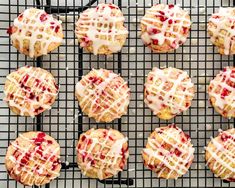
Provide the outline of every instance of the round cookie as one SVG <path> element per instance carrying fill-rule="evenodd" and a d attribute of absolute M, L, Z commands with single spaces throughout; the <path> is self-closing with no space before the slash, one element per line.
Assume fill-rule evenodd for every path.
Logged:
<path fill-rule="evenodd" d="M 163 69 L 159 69 L 154 67 L 152 71 L 148 74 L 146 83 L 145 84 L 145 90 L 144 92 L 145 98 L 144 100 L 146 105 L 152 110 L 154 114 L 158 116 L 159 118 L 167 120 L 172 118 L 184 111 L 185 111 L 191 106 L 191 102 L 194 96 L 194 85 L 191 81 L 191 79 L 188 75 L 187 72 L 171 67 Z"/>
<path fill-rule="evenodd" d="M 234 161 L 235 155 L 235 129 L 233 128 L 226 131 L 224 131 L 220 130 L 220 132 L 218 136 L 214 138 L 211 138 L 211 140 L 207 146 L 206 149 L 205 157 L 207 164 L 207 165 L 210 169 L 215 175 L 215 176 L 227 181 L 235 182 L 235 159 Z"/>
<path fill-rule="evenodd" d="M 193 161 L 194 155 L 194 149 L 191 143 L 190 137 L 186 134 L 179 128 L 173 124 L 165 127 L 156 128 L 154 132 L 152 132 L 149 138 L 147 143 L 146 148 L 143 149 L 142 154 L 144 165 L 156 173 L 158 178 L 171 179 L 176 179 L 184 175 L 188 170 Z"/>
<path fill-rule="evenodd" d="M 126 163 L 129 156 L 129 152 L 128 148 L 127 137 L 126 137 L 118 131 L 113 129 L 96 129 L 92 128 L 86 132 L 81 135 L 77 145 L 77 163 L 83 174 L 91 178 L 97 178 L 101 180 L 106 179 L 115 175 L 122 171 Z"/>
<path fill-rule="evenodd" d="M 79 18 L 76 24 L 76 34 L 81 47 L 82 47 L 87 51 L 92 53 L 96 55 L 99 54 L 103 54 L 108 55 L 120 51 L 125 42 L 128 35 L 128 30 L 125 28 L 124 23 L 125 18 L 124 18 L 122 13 L 118 6 L 110 3 L 106 4 L 101 3 L 95 8 L 90 8 L 81 13 Z"/>
<path fill-rule="evenodd" d="M 223 117 L 228 118 L 234 118 L 235 116 L 235 67 L 225 67 L 223 71 L 220 71 L 220 73 L 216 75 L 216 77 L 212 80 L 211 81 L 209 86 L 208 89 L 209 98 L 212 105 L 218 113 L 220 113 Z"/>
<path fill-rule="evenodd" d="M 19 182 L 26 186 L 30 186 L 35 185 L 40 186 L 48 183 L 52 180 L 59 176 L 59 173 L 61 168 L 60 159 L 59 161 L 60 155 L 60 147 L 58 143 L 51 137 L 42 132 L 25 132 L 27 133 L 20 134 L 18 138 L 9 145 L 5 159 L 5 165 L 9 175 L 14 179 Z"/>
<path fill-rule="evenodd" d="M 178 5 L 174 5 L 170 4 L 169 5 L 161 4 L 157 4 L 148 9 L 146 13 L 142 19 L 140 23 L 141 31 L 141 38 L 146 45 L 154 52 L 159 53 L 164 53 L 172 51 L 178 48 L 181 44 L 185 43 L 186 40 L 189 33 L 191 24 L 190 17 L 187 11 L 182 10 Z"/>
<path fill-rule="evenodd" d="M 45 55 L 57 48 L 61 43 L 63 39 L 63 34 L 62 30 L 61 21 L 57 20 L 43 10 L 38 9 L 34 8 L 29 8 L 19 15 L 14 21 L 13 25 L 7 31 L 11 38 L 12 45 L 18 50 L 22 53 L 32 58 L 40 56 Z"/>
<path fill-rule="evenodd" d="M 75 94 L 79 102 L 80 108 L 81 106 L 82 111 L 90 117 L 95 119 L 96 122 L 110 122 L 118 118 L 127 113 L 127 109 L 129 104 L 130 98 L 130 90 L 126 82 L 120 76 L 116 74 L 111 71 L 104 69 L 93 69 L 76 84 L 76 89 Z"/>
<path fill-rule="evenodd" d="M 24 66 L 15 71 L 11 73 L 6 77 L 7 79 L 5 83 L 4 92 L 5 96 L 4 100 L 5 100 L 12 111 L 18 115 L 25 116 L 29 116 L 33 117 L 41 113 L 46 110 L 51 108 L 51 106 L 55 101 L 58 91 L 58 87 L 55 82 L 55 80 L 51 73 L 41 68 L 26 66 Z"/>
<path fill-rule="evenodd" d="M 235 8 L 229 7 L 226 8 L 220 7 L 218 13 L 214 13 L 210 18 L 208 24 L 208 33 L 210 36 L 211 42 L 218 48 L 218 52 L 221 54 L 227 55 L 231 55 L 235 54 L 235 19 L 234 21 L 235 13 Z"/>

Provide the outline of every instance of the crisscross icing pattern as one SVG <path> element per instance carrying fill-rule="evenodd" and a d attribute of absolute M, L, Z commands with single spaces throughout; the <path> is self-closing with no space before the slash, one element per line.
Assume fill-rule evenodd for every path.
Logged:
<path fill-rule="evenodd" d="M 194 85 L 186 72 L 181 70 L 169 67 L 165 69 L 159 69 L 155 67 L 147 76 L 147 80 L 145 84 L 145 102 L 153 112 L 157 115 L 162 109 L 166 108 L 170 108 L 172 114 L 175 115 L 180 113 L 188 109 L 190 105 L 191 101 L 194 96 Z"/>
<path fill-rule="evenodd" d="M 117 131 L 112 129 L 107 130 L 105 129 L 93 129 L 89 130 L 90 134 L 85 133 L 81 135 L 77 148 L 78 153 L 82 156 L 82 164 L 78 163 L 85 176 L 88 171 L 92 169 L 96 169 L 98 178 L 101 179 L 107 178 L 103 175 L 108 174 L 116 175 L 118 172 L 123 170 L 124 166 L 129 155 L 128 146 L 124 149 L 124 144 L 127 143 L 127 137 L 114 138 Z M 103 137 L 101 140 L 99 131 Z M 82 147 L 82 143 L 84 146 Z"/>
<path fill-rule="evenodd" d="M 29 44 L 29 52 L 28 52 L 30 57 L 34 57 L 35 55 L 35 48 L 38 44 L 40 47 L 41 53 L 38 54 L 44 55 L 48 53 L 48 49 L 50 44 L 55 43 L 59 43 L 59 45 L 62 41 L 64 39 L 56 34 L 61 30 L 61 24 L 62 22 L 57 20 L 53 18 L 53 16 L 48 14 L 43 10 L 32 8 L 29 9 L 27 9 L 17 17 L 14 21 L 13 27 L 10 28 L 9 34 L 11 34 L 11 39 L 15 44 L 17 40 L 19 44 L 20 51 L 24 51 L 25 45 L 25 40 L 28 40 Z"/>
<path fill-rule="evenodd" d="M 148 138 L 147 148 L 143 149 L 143 153 L 146 153 L 148 156 L 148 161 L 144 161 L 146 162 L 148 167 L 149 167 L 157 173 L 158 177 L 162 177 L 162 174 L 167 172 L 168 174 L 167 179 L 171 177 L 173 173 L 177 173 L 178 176 L 174 177 L 177 178 L 183 175 L 187 172 L 189 167 L 192 162 L 193 158 L 194 148 L 192 147 L 191 140 L 188 135 L 187 135 L 179 128 L 173 124 L 166 127 L 160 128 L 156 128 L 154 133 Z M 157 165 L 153 163 L 156 160 L 160 161 L 160 164 Z M 158 139 L 162 139 L 161 143 Z"/>
<path fill-rule="evenodd" d="M 36 115 L 47 109 L 51 109 L 51 104 L 53 104 L 57 95 L 58 91 L 58 86 L 56 85 L 54 77 L 47 71 L 40 68 L 26 66 L 18 69 L 17 71 L 13 72 L 7 76 L 7 79 L 4 92 L 6 97 L 4 99 L 10 107 L 14 107 L 17 108 L 22 116 L 27 115 L 34 117 Z"/>
<path fill-rule="evenodd" d="M 111 4 L 99 4 L 96 8 L 92 8 L 88 9 L 80 14 L 80 18 L 78 20 L 76 24 L 77 26 L 76 31 L 77 37 L 83 41 L 79 44 L 82 47 L 86 46 L 88 42 L 92 42 L 93 51 L 96 56 L 100 47 L 103 46 L 107 46 L 110 51 L 115 52 L 120 51 L 123 44 L 121 44 L 117 41 L 116 37 L 122 35 L 128 35 L 128 30 L 124 26 L 124 18 L 118 6 Z"/>
<path fill-rule="evenodd" d="M 226 131 L 219 130 L 220 132 L 219 136 L 215 138 L 211 138 L 211 146 L 210 143 L 208 147 L 206 147 L 206 152 L 210 153 L 210 158 L 207 159 L 207 164 L 211 167 L 213 171 L 216 171 L 216 176 L 220 177 L 229 181 L 235 181 L 235 167 L 234 169 L 235 163 L 235 159 L 234 161 L 235 155 L 235 130 L 234 128 Z M 216 162 L 211 163 L 213 159 Z"/>
<path fill-rule="evenodd" d="M 214 97 L 215 99 L 215 103 L 213 104 L 217 107 L 219 107 L 219 111 L 222 115 L 227 114 L 228 117 L 235 117 L 235 68 L 233 67 L 225 67 L 223 71 L 219 71 L 221 72 L 211 81 L 209 86 L 208 91 L 210 98 Z"/>
<path fill-rule="evenodd" d="M 29 185 L 35 185 L 33 184 L 39 185 L 46 181 L 46 183 L 60 175 L 55 169 L 60 168 L 60 163 L 58 154 L 60 149 L 59 145 L 56 142 L 57 147 L 54 146 L 55 142 L 52 140 L 44 138 L 46 133 L 38 132 L 36 138 L 29 139 L 26 135 L 30 134 L 29 132 L 27 133 L 19 135 L 20 140 L 18 139 L 11 143 L 11 147 L 13 147 L 14 151 L 13 155 L 9 156 L 9 160 L 16 165 L 12 169 L 8 169 L 9 175 L 19 176 L 19 180 L 23 183 Z M 26 147 L 23 147 L 19 141 L 25 142 Z M 32 131 L 31 134 L 35 134 Z M 21 175 L 24 175 L 22 179 Z"/>
<path fill-rule="evenodd" d="M 80 106 L 81 106 L 83 112 L 84 112 L 90 117 L 94 117 L 98 122 L 103 120 L 107 114 L 111 118 L 110 121 L 114 119 L 119 118 L 124 114 L 125 114 L 127 110 L 127 106 L 129 105 L 130 91 L 128 87 L 126 82 L 118 75 L 110 71 L 103 69 L 98 70 L 94 69 L 87 75 L 82 77 L 82 80 L 79 81 L 76 86 L 76 93 L 78 97 Z"/>
<path fill-rule="evenodd" d="M 142 33 L 141 37 L 143 41 L 147 44 L 148 44 L 152 41 L 154 45 L 162 45 L 167 41 L 169 42 L 171 47 L 174 49 L 178 48 L 180 44 L 182 44 L 185 42 L 190 28 L 191 22 L 188 16 L 188 12 L 183 10 L 177 5 L 167 5 L 160 4 L 152 6 L 149 10 L 148 9 L 146 15 L 142 18 L 141 23 L 142 24 L 146 26 L 147 26 L 147 31 L 143 33 Z"/>
<path fill-rule="evenodd" d="M 222 51 L 218 50 L 221 52 L 223 51 L 224 55 L 235 54 L 235 8 L 229 7 L 226 8 L 220 7 L 219 12 L 212 15 L 209 20 L 208 27 L 209 35 L 210 33 L 212 43 L 220 43 L 222 44 L 218 44 L 219 48 L 223 48 Z"/>

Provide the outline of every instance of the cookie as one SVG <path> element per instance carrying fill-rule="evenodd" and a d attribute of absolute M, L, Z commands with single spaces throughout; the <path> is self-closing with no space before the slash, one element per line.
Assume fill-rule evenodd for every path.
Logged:
<path fill-rule="evenodd" d="M 19 15 L 14 21 L 13 25 L 7 31 L 10 36 L 12 44 L 19 52 L 33 58 L 45 55 L 57 48 L 62 43 L 63 37 L 61 22 L 56 19 L 51 15 L 47 14 L 44 10 L 33 8 L 29 8 Z"/>
<path fill-rule="evenodd" d="M 226 118 L 234 118 L 235 116 L 235 67 L 225 67 L 220 73 L 216 75 L 216 76 L 210 83 L 208 89 L 209 98 L 212 105 L 216 111 Z"/>
<path fill-rule="evenodd" d="M 235 54 L 235 23 L 234 19 L 235 15 L 235 8 L 231 7 L 227 7 L 227 8 L 220 7 L 219 11 L 211 16 L 208 23 L 208 33 L 210 37 L 212 43 L 218 48 L 218 52 L 221 54 L 227 55 L 231 55 Z"/>
<path fill-rule="evenodd" d="M 75 94 L 79 102 L 80 108 L 81 106 L 82 111 L 90 117 L 95 119 L 96 122 L 110 122 L 118 118 L 127 113 L 127 109 L 129 104 L 130 98 L 130 90 L 126 82 L 120 76 L 116 74 L 111 71 L 104 69 L 93 69 L 76 84 L 76 89 Z"/>
<path fill-rule="evenodd" d="M 29 116 L 33 117 L 43 112 L 48 109 L 50 109 L 52 104 L 55 102 L 57 95 L 58 91 L 58 87 L 52 74 L 45 70 L 41 68 L 26 66 L 24 66 L 15 71 L 11 73 L 6 77 L 7 79 L 5 83 L 4 91 L 5 97 L 4 99 L 7 103 L 9 107 L 12 111 L 18 115 L 25 116 Z"/>
<path fill-rule="evenodd" d="M 147 143 L 146 148 L 143 149 L 142 154 L 144 165 L 157 174 L 157 178 L 172 179 L 176 179 L 184 175 L 188 170 L 193 161 L 194 155 L 194 149 L 191 143 L 190 137 L 186 134 L 179 128 L 173 124 L 165 127 L 156 128 L 154 132 L 152 132 L 149 138 Z"/>
<path fill-rule="evenodd" d="M 35 185 L 40 186 L 48 183 L 52 180 L 59 176 L 59 173 L 61 168 L 60 159 L 59 161 L 60 155 L 60 147 L 58 143 L 51 137 L 42 132 L 25 132 L 27 133 L 20 134 L 18 138 L 9 145 L 5 159 L 5 165 L 9 175 L 12 178 L 26 186 L 31 186 Z"/>
<path fill-rule="evenodd" d="M 215 176 L 227 181 L 235 182 L 235 159 L 234 161 L 235 155 L 235 129 L 233 128 L 225 131 L 220 130 L 220 132 L 218 136 L 214 138 L 211 138 L 211 140 L 207 146 L 206 148 L 205 157 L 207 164 L 207 165 L 210 169 L 215 175 Z"/>
<path fill-rule="evenodd" d="M 122 134 L 118 131 L 113 129 L 96 129 L 96 130 L 92 128 L 86 132 L 81 135 L 77 145 L 77 162 L 79 167 L 84 175 L 91 178 L 97 178 L 101 180 L 106 179 L 115 175 L 122 171 L 126 163 L 129 156 L 129 152 L 128 147 L 127 138 Z"/>
<path fill-rule="evenodd" d="M 128 35 L 128 30 L 125 28 L 124 23 L 125 18 L 124 18 L 122 13 L 118 6 L 110 3 L 109 4 L 105 4 L 101 3 L 95 8 L 90 8 L 81 13 L 79 18 L 76 24 L 76 30 L 75 32 L 81 47 L 85 49 L 88 52 L 92 53 L 96 55 L 99 54 L 103 54 L 108 55 L 120 51 L 125 42 Z"/>
<path fill-rule="evenodd" d="M 146 105 L 153 111 L 154 115 L 157 115 L 159 118 L 167 120 L 172 118 L 184 111 L 185 111 L 191 106 L 191 102 L 194 96 L 195 88 L 194 90 L 194 85 L 191 81 L 191 79 L 188 75 L 187 72 L 171 67 L 163 69 L 159 69 L 154 67 L 152 71 L 148 74 L 146 83 L 145 84 L 145 90 L 144 92 L 145 98 L 144 100 Z"/>
<path fill-rule="evenodd" d="M 187 11 L 182 10 L 178 5 L 174 5 L 170 4 L 169 5 L 161 4 L 157 4 L 148 9 L 146 13 L 142 19 L 140 23 L 141 33 L 141 38 L 145 45 L 149 47 L 153 52 L 159 53 L 163 53 L 170 52 L 176 49 L 185 42 L 189 33 L 191 24 L 190 17 Z"/>

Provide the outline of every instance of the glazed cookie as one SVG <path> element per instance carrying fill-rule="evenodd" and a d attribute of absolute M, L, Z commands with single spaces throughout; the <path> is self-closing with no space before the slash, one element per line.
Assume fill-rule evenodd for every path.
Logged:
<path fill-rule="evenodd" d="M 184 175 L 188 170 L 193 161 L 194 155 L 194 149 L 191 143 L 190 137 L 186 134 L 179 128 L 173 124 L 165 127 L 156 128 L 154 132 L 152 132 L 149 138 L 145 149 L 143 149 L 142 156 L 144 161 L 144 165 L 150 169 L 154 172 L 157 173 L 157 177 L 167 179 L 176 179 Z"/>
<path fill-rule="evenodd" d="M 235 155 L 235 129 L 233 128 L 226 131 L 224 131 L 220 130 L 220 132 L 218 136 L 214 138 L 211 138 L 211 140 L 206 148 L 205 158 L 208 166 L 213 173 L 214 173 L 216 177 L 219 177 L 224 180 L 229 181 L 235 182 L 235 159 L 234 161 Z"/>
<path fill-rule="evenodd" d="M 158 116 L 159 118 L 167 120 L 172 118 L 184 111 L 185 111 L 191 106 L 191 102 L 194 96 L 194 85 L 191 81 L 191 79 L 186 72 L 178 69 L 169 67 L 170 68 L 160 69 L 154 67 L 152 71 L 148 74 L 146 83 L 145 84 L 145 98 L 144 100 L 148 107 L 152 110 L 154 114 Z"/>
<path fill-rule="evenodd" d="M 214 13 L 209 20 L 208 25 L 208 32 L 211 38 L 211 42 L 218 48 L 218 52 L 221 54 L 230 55 L 235 54 L 235 23 L 234 19 L 235 15 L 235 8 L 227 7 L 229 8 L 222 8 L 221 6 L 218 13 Z"/>
<path fill-rule="evenodd" d="M 83 112 L 89 116 L 89 117 L 94 118 L 98 122 L 110 122 L 118 118 L 127 113 L 127 109 L 129 104 L 130 98 L 130 90 L 126 82 L 118 75 L 108 70 L 104 69 L 94 69 L 91 71 L 78 82 L 76 86 L 76 90 L 75 94 L 79 102 L 79 104 Z"/>
<path fill-rule="evenodd" d="M 51 73 L 43 69 L 35 67 L 25 66 L 13 72 L 8 75 L 5 84 L 4 90 L 5 96 L 4 100 L 5 100 L 12 111 L 18 115 L 25 116 L 29 116 L 33 117 L 41 113 L 46 110 L 51 108 L 51 106 L 55 101 L 58 91 L 58 87 L 55 82 L 55 80 Z"/>
<path fill-rule="evenodd" d="M 125 42 L 128 35 L 128 31 L 124 25 L 124 18 L 122 13 L 118 6 L 111 4 L 100 4 L 95 8 L 90 8 L 81 13 L 79 18 L 76 24 L 76 34 L 81 47 L 82 47 L 87 51 L 92 53 L 96 55 L 99 54 L 103 54 L 108 55 L 120 51 Z"/>
<path fill-rule="evenodd" d="M 178 48 L 181 44 L 185 43 L 190 30 L 191 23 L 190 18 L 188 12 L 182 10 L 179 6 L 170 4 L 169 5 L 161 4 L 156 5 L 152 6 L 141 20 L 140 24 L 141 30 L 141 38 L 146 45 L 154 52 L 160 53 L 164 53 L 172 51 Z"/>
<path fill-rule="evenodd" d="M 129 152 L 128 147 L 127 138 L 122 134 L 118 131 L 113 129 L 96 129 L 96 130 L 92 128 L 86 132 L 81 135 L 77 145 L 77 159 L 78 165 L 81 170 L 83 174 L 91 178 L 97 178 L 101 180 L 111 177 L 117 174 L 122 171 L 126 163 L 129 156 Z"/>
<path fill-rule="evenodd" d="M 29 8 L 31 9 L 27 9 L 22 13 L 15 19 L 13 25 L 7 30 L 10 35 L 13 46 L 22 53 L 32 58 L 47 54 L 57 48 L 61 44 L 63 37 L 61 22 L 57 20 L 43 10 L 38 9 L 34 8 Z"/>
<path fill-rule="evenodd" d="M 27 133 L 20 134 L 18 138 L 9 145 L 5 159 L 5 165 L 9 175 L 14 179 L 19 182 L 26 186 L 30 186 L 35 185 L 40 186 L 48 183 L 52 180 L 59 176 L 59 173 L 61 168 L 60 159 L 59 161 L 60 155 L 60 147 L 58 143 L 51 137 L 42 132 L 25 132 Z"/>
<path fill-rule="evenodd" d="M 234 118 L 235 116 L 235 67 L 225 67 L 223 71 L 219 71 L 221 72 L 211 81 L 209 86 L 208 89 L 209 98 L 212 105 L 218 113 L 220 113 L 223 117 L 230 118 Z"/>

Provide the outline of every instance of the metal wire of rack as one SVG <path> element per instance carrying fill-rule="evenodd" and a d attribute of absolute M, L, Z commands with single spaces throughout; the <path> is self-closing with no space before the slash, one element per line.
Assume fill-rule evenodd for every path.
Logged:
<path fill-rule="evenodd" d="M 7 147 L 20 133 L 32 130 L 41 130 L 51 135 L 60 143 L 63 165 L 60 177 L 44 187 L 49 188 L 82 187 L 190 187 L 235 187 L 235 183 L 224 182 L 214 176 L 205 165 L 204 156 L 204 147 L 212 136 L 216 136 L 219 128 L 226 129 L 234 127 L 234 119 L 228 120 L 223 118 L 213 110 L 207 100 L 206 88 L 209 81 L 225 66 L 235 66 L 235 58 L 231 56 L 221 56 L 211 44 L 207 35 L 206 26 L 209 16 L 221 6 L 227 7 L 234 6 L 235 1 L 229 0 L 181 0 L 162 0 L 158 1 L 148 0 L 117 0 L 109 1 L 119 6 L 122 10 L 126 19 L 125 23 L 130 33 L 126 43 L 121 52 L 110 56 L 95 56 L 88 53 L 79 48 L 74 33 L 74 24 L 80 12 L 103 1 L 95 0 L 28 0 L 22 1 L 16 0 L 0 1 L 0 55 L 0 88 L 0 95 L 3 100 L 3 89 L 6 75 L 15 69 L 24 65 L 31 65 L 41 67 L 51 72 L 55 77 L 60 85 L 60 92 L 57 100 L 52 109 L 33 119 L 17 116 L 11 112 L 3 101 L 0 102 L 0 120 L 1 124 L 0 139 L 0 187 L 9 188 L 24 187 L 8 177 L 4 167 L 4 159 Z M 131 89 L 131 101 L 127 115 L 111 123 L 104 124 L 96 123 L 81 112 L 74 95 L 75 83 L 92 68 L 105 68 L 121 74 L 123 78 L 127 80 Z M 125 170 L 113 178 L 102 181 L 90 179 L 82 175 L 77 167 L 75 146 L 80 134 L 92 127 L 111 127 L 119 130 L 129 138 L 130 157 Z M 145 146 L 147 137 L 156 127 L 163 126 L 172 122 L 175 123 L 190 135 L 195 148 L 195 159 L 188 173 L 177 180 L 165 180 L 156 178 L 155 174 L 144 167 L 141 158 L 141 150 Z M 145 105 L 143 101 L 143 88 L 146 74 L 154 67 L 171 66 L 185 70 L 190 74 L 196 86 L 197 92 L 191 108 L 186 112 L 167 122 L 156 118 Z M 12 47 L 6 30 L 21 11 L 30 7 L 41 8 L 54 15 L 63 21 L 63 28 L 65 37 L 64 42 L 57 50 L 48 55 L 35 59 L 31 59 L 20 54 Z M 146 9 L 159 2 L 166 3 L 180 4 L 183 9 L 187 9 L 190 13 L 193 23 L 190 36 L 185 44 L 173 53 L 163 54 L 154 54 L 144 46 L 139 37 L 139 20 L 145 13 Z"/>

